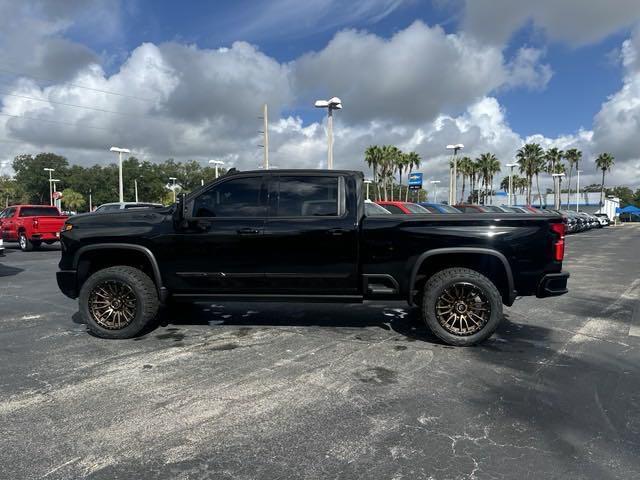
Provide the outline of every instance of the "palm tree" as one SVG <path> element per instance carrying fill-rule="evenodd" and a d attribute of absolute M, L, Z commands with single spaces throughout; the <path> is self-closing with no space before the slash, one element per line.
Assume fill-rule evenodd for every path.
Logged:
<path fill-rule="evenodd" d="M 488 194 L 488 188 L 492 185 L 493 179 L 495 174 L 500 171 L 500 164 L 494 154 L 488 153 L 484 153 L 477 159 L 477 163 L 484 187 L 484 200 L 483 204 L 486 203 Z"/>
<path fill-rule="evenodd" d="M 545 159 L 547 163 L 545 171 L 550 174 L 556 173 L 556 165 L 560 164 L 564 156 L 564 152 L 555 147 L 554 147 L 547 150 L 545 154 Z M 554 187 L 554 205 L 558 204 L 557 203 L 557 196 L 560 192 L 556 192 Z"/>
<path fill-rule="evenodd" d="M 598 169 L 602 170 L 601 194 L 600 197 L 600 207 L 603 207 L 604 187 L 605 175 L 606 171 L 609 171 L 614 164 L 614 157 L 609 153 L 601 153 L 597 158 L 595 163 Z"/>
<path fill-rule="evenodd" d="M 476 195 L 476 185 L 480 169 L 479 166 L 478 161 L 471 160 L 469 167 L 469 174 L 471 186 L 471 199 L 472 203 L 479 202 L 479 195 Z"/>
<path fill-rule="evenodd" d="M 368 147 L 365 151 L 365 161 L 369 167 L 373 172 L 373 181 L 376 187 L 378 200 L 382 197 L 380 196 L 379 173 L 379 169 L 383 162 L 383 153 L 382 148 L 376 145 Z"/>
<path fill-rule="evenodd" d="M 410 152 L 406 154 L 408 170 L 407 177 L 409 178 L 414 168 L 419 168 L 421 163 L 421 158 L 419 154 L 415 152 Z M 405 199 L 405 201 L 408 201 L 409 189 L 407 188 Z"/>
<path fill-rule="evenodd" d="M 464 203 L 465 199 L 465 181 L 468 176 L 470 177 L 473 166 L 473 161 L 470 157 L 466 156 L 457 161 L 457 171 L 461 174 L 462 180 L 462 187 L 460 203 Z"/>
<path fill-rule="evenodd" d="M 395 159 L 395 167 L 397 168 L 399 176 L 399 200 L 403 199 L 402 198 L 402 181 L 403 171 L 408 170 L 409 164 L 409 160 L 407 154 L 400 151 L 399 152 Z M 392 190 L 392 201 L 393 199 L 393 188 Z M 407 190 L 408 192 L 408 185 Z"/>
<path fill-rule="evenodd" d="M 531 199 L 532 181 L 533 177 L 540 168 L 541 160 L 540 160 L 544 153 L 542 147 L 536 143 L 530 143 L 525 145 L 517 151 L 516 157 L 519 164 L 520 173 L 525 175 L 527 182 L 527 204 L 531 206 Z"/>
<path fill-rule="evenodd" d="M 567 160 L 569 168 L 568 181 L 567 204 L 567 208 L 569 208 L 572 175 L 574 164 L 577 170 L 582 156 L 582 152 L 574 148 L 565 152 L 564 157 Z"/>
<path fill-rule="evenodd" d="M 77 212 L 79 209 L 83 208 L 86 202 L 82 194 L 74 190 L 68 188 L 62 191 L 62 202 L 68 210 L 75 211 Z"/>

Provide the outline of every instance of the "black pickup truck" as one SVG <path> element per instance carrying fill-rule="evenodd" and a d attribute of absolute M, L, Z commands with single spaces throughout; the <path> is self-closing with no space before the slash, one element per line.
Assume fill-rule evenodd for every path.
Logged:
<path fill-rule="evenodd" d="M 181 198 L 173 207 L 79 215 L 68 219 L 61 235 L 62 255 L 56 280 L 64 295 L 79 299 L 79 309 L 92 333 L 104 338 L 130 338 L 150 327 L 161 304 L 182 300 L 310 302 L 334 302 L 355 303 L 370 300 L 403 300 L 419 308 L 427 325 L 442 341 L 455 345 L 473 345 L 490 336 L 502 318 L 502 304 L 511 306 L 517 296 L 547 297 L 566 293 L 569 274 L 561 271 L 564 252 L 564 222 L 560 216 L 526 215 L 505 213 L 397 215 L 365 216 L 362 173 L 353 171 L 295 170 L 271 170 L 231 173 Z"/>

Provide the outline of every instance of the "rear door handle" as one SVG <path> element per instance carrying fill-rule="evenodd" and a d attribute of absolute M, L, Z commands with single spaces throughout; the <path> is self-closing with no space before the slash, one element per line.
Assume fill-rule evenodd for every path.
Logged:
<path fill-rule="evenodd" d="M 327 231 L 328 236 L 329 235 L 336 236 L 340 236 L 346 233 L 348 233 L 348 230 L 340 228 L 334 228 L 336 229 L 331 229 Z"/>
<path fill-rule="evenodd" d="M 237 229 L 237 234 L 240 235 L 256 235 L 260 234 L 260 229 L 248 228 Z"/>

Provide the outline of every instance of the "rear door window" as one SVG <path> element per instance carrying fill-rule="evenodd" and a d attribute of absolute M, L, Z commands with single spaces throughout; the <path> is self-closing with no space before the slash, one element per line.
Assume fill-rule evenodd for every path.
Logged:
<path fill-rule="evenodd" d="M 345 213 L 345 190 L 343 177 L 333 176 L 281 176 L 275 185 L 274 190 L 271 194 L 272 215 L 278 217 L 339 216 Z"/>

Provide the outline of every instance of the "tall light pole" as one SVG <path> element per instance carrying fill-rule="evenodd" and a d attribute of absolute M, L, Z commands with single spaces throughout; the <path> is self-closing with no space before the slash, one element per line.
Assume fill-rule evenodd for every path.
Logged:
<path fill-rule="evenodd" d="M 169 181 L 170 179 L 172 182 L 172 186 L 173 198 L 174 204 L 176 201 L 176 182 L 177 178 L 175 177 L 169 177 Z"/>
<path fill-rule="evenodd" d="M 451 144 L 446 146 L 446 149 L 452 150 L 453 170 L 450 169 L 450 186 L 451 186 L 449 194 L 449 205 L 454 205 L 456 200 L 457 184 L 457 158 L 456 158 L 458 151 L 465 147 L 463 144 Z"/>
<path fill-rule="evenodd" d="M 50 172 L 49 173 L 49 184 L 50 190 L 50 206 L 53 206 L 53 202 L 52 177 L 52 172 L 56 171 L 54 170 L 56 169 L 49 168 L 45 168 L 42 170 Z"/>
<path fill-rule="evenodd" d="M 552 176 L 554 180 L 554 187 L 555 191 L 559 193 L 560 188 L 559 187 L 561 179 L 566 174 L 562 173 L 553 173 Z M 555 202 L 554 207 L 557 211 L 560 207 L 560 195 L 558 194 L 559 195 L 555 195 Z"/>
<path fill-rule="evenodd" d="M 214 165 L 215 171 L 215 178 L 217 179 L 219 175 L 219 170 L 218 170 L 220 165 L 224 165 L 225 162 L 224 161 L 216 160 L 209 160 L 208 163 Z"/>
<path fill-rule="evenodd" d="M 316 108 L 326 108 L 328 113 L 327 122 L 328 147 L 327 168 L 332 170 L 333 168 L 333 110 L 343 109 L 341 100 L 337 97 L 333 97 L 328 100 L 317 100 L 314 104 Z"/>
<path fill-rule="evenodd" d="M 135 198 L 135 202 L 138 203 L 138 189 L 137 178 L 134 178 L 134 186 Z"/>
<path fill-rule="evenodd" d="M 57 187 L 56 183 L 62 181 L 59 179 L 55 179 L 51 178 L 50 181 L 50 189 L 52 192 L 56 192 L 57 191 Z M 51 195 L 53 202 L 51 203 L 52 207 L 54 205 L 60 209 L 59 200 L 53 200 L 53 193 Z"/>
<path fill-rule="evenodd" d="M 369 187 L 372 182 L 372 180 L 367 179 L 363 181 L 366 186 L 366 199 L 369 200 Z"/>
<path fill-rule="evenodd" d="M 90 187 L 89 192 L 89 212 L 90 214 L 93 210 L 92 205 L 92 191 Z"/>
<path fill-rule="evenodd" d="M 437 203 L 438 185 L 440 182 L 440 180 L 433 180 L 429 182 L 434 186 L 434 203 Z"/>
<path fill-rule="evenodd" d="M 580 173 L 582 173 L 582 170 L 576 170 L 577 174 L 577 181 L 576 200 L 576 212 L 579 212 L 579 205 L 580 185 Z"/>
<path fill-rule="evenodd" d="M 130 150 L 125 148 L 115 147 L 111 147 L 109 151 L 118 153 L 119 163 L 119 202 L 124 202 L 123 195 L 123 181 L 122 160 L 122 154 L 125 153 L 129 154 Z"/>
<path fill-rule="evenodd" d="M 505 165 L 510 168 L 509 174 L 508 195 L 509 195 L 508 202 L 508 206 L 512 206 L 513 200 L 513 168 L 519 165 L 520 164 L 514 163 L 509 163 Z"/>

